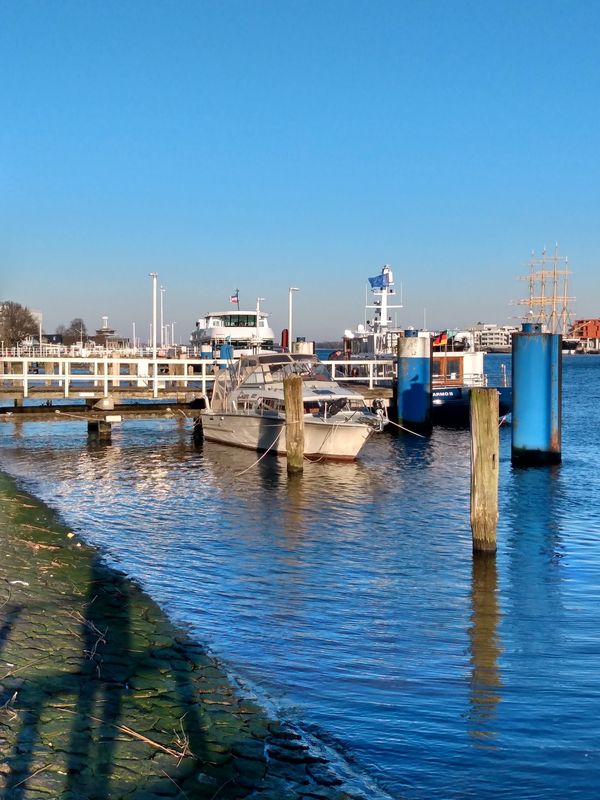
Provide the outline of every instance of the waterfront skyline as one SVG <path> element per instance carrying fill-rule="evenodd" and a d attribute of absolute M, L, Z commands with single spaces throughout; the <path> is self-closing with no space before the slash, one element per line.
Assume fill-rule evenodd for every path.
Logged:
<path fill-rule="evenodd" d="M 175 323 L 175 337 L 185 343 L 196 319 L 209 310 L 228 309 L 230 295 L 239 287 L 241 307 L 253 308 L 259 295 L 277 334 L 287 323 L 288 288 L 294 285 L 294 334 L 333 340 L 362 320 L 366 281 L 389 262 L 403 291 L 402 325 L 458 328 L 479 321 L 513 324 L 527 287 L 515 279 L 526 274 L 530 252 L 558 246 L 573 270 L 574 317 L 600 316 L 598 251 L 599 7 L 591 2 L 459 3 L 333 2 L 326 3 L 182 2 L 170 7 L 156 2 L 24 2 L 4 2 L 0 10 L 0 99 L 1 299 L 13 299 L 43 312 L 46 332 L 81 316 L 90 329 L 100 327 L 103 314 L 122 333 L 147 337 L 151 311 L 151 271 L 165 287 L 165 323 Z"/>

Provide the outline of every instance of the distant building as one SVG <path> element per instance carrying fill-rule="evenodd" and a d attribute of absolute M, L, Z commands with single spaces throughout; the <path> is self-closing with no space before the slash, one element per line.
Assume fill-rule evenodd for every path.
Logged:
<path fill-rule="evenodd" d="M 600 351 L 600 318 L 584 319 L 576 320 L 572 326 L 570 336 L 574 337 L 580 340 L 580 348 L 587 352 L 596 352 Z"/>
<path fill-rule="evenodd" d="M 494 323 L 478 323 L 469 328 L 473 332 L 476 349 L 491 352 L 510 352 L 512 345 L 512 334 L 518 332 L 518 328 L 509 325 L 499 326 Z"/>
<path fill-rule="evenodd" d="M 102 327 L 96 330 L 95 335 L 88 338 L 97 345 L 104 348 L 117 350 L 129 346 L 129 338 L 123 337 L 116 333 L 115 329 L 110 328 L 108 324 L 108 316 L 102 316 Z"/>

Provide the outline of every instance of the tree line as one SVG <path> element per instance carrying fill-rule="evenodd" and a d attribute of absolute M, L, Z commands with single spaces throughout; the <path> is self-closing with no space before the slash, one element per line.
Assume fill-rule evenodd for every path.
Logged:
<path fill-rule="evenodd" d="M 17 302 L 8 300 L 9 301 L 0 301 L 0 338 L 6 347 L 10 348 L 21 344 L 27 337 L 36 336 L 39 332 L 39 326 L 34 316 L 28 308 Z M 62 336 L 62 342 L 67 345 L 86 340 L 88 335 L 85 323 L 82 318 L 74 318 L 68 326 L 62 324 L 57 326 L 56 333 Z"/>

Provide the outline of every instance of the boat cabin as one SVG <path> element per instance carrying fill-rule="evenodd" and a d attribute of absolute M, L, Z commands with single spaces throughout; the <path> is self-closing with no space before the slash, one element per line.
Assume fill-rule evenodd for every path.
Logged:
<path fill-rule="evenodd" d="M 434 351 L 432 358 L 432 386 L 463 385 L 473 386 L 485 384 L 483 352 L 461 351 L 454 352 L 450 351 L 438 353 Z"/>

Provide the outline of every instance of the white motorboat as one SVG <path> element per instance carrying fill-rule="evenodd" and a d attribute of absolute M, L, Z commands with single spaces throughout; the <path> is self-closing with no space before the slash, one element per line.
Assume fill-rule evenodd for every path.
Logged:
<path fill-rule="evenodd" d="M 191 346 L 197 349 L 198 353 L 209 358 L 219 358 L 222 345 L 230 345 L 233 349 L 232 355 L 236 358 L 243 354 L 248 354 L 266 350 L 272 352 L 274 345 L 274 332 L 268 324 L 268 314 L 260 309 L 260 297 L 253 311 L 237 310 L 211 312 L 196 321 L 196 326 L 190 337 Z"/>
<path fill-rule="evenodd" d="M 374 432 L 382 430 L 387 421 L 382 412 L 374 413 L 367 408 L 362 394 L 342 386 L 332 379 L 326 367 L 313 355 L 281 353 L 262 354 L 243 356 L 217 374 L 209 407 L 201 412 L 203 435 L 206 440 L 262 451 L 269 451 L 280 454 L 286 454 L 284 378 L 292 374 L 301 375 L 303 382 L 304 423 L 304 449 L 306 457 L 313 459 L 355 460 L 367 440 Z"/>

